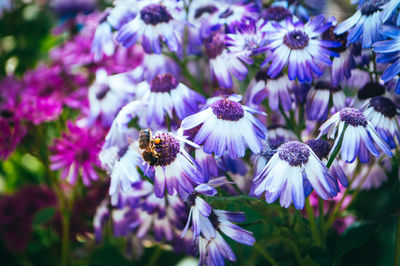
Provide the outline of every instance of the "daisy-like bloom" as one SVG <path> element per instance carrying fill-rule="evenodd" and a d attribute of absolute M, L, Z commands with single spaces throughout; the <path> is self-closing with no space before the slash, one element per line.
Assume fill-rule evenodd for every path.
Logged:
<path fill-rule="evenodd" d="M 331 146 L 328 141 L 320 139 L 311 139 L 306 142 L 306 143 L 314 152 L 322 162 L 326 165 L 328 161 L 331 149 Z M 341 167 L 336 159 L 335 158 L 332 164 L 329 169 L 329 173 L 330 173 L 332 177 L 336 178 L 344 187 L 348 187 L 348 181 L 346 176 Z"/>
<path fill-rule="evenodd" d="M 283 7 L 287 9 L 293 14 L 300 18 L 304 21 L 308 21 L 310 19 L 310 15 L 318 15 L 322 13 L 326 6 L 326 0 L 282 0 L 278 0 L 280 1 L 276 1 L 272 4 L 273 8 L 274 6 L 278 6 Z"/>
<path fill-rule="evenodd" d="M 112 28 L 110 24 L 108 23 L 106 19 L 103 20 L 105 21 L 100 22 L 99 26 L 98 26 L 94 35 L 94 37 L 91 48 L 91 52 L 93 53 L 94 57 L 94 61 L 99 61 L 102 59 L 103 55 L 110 56 L 114 55 L 115 48 L 115 44 L 113 39 Z"/>
<path fill-rule="evenodd" d="M 366 83 L 357 93 L 357 95 L 354 99 L 353 106 L 357 108 L 360 108 L 366 104 L 371 98 L 384 95 L 385 93 L 385 87 L 379 83 L 375 82 L 374 81 Z"/>
<path fill-rule="evenodd" d="M 61 178 L 67 180 L 70 184 L 74 185 L 78 179 L 78 175 L 81 174 L 82 179 L 84 186 L 89 186 L 92 180 L 98 180 L 98 175 L 94 167 L 99 166 L 99 162 L 97 157 L 100 150 L 100 146 L 103 140 L 103 133 L 96 129 L 82 128 L 68 121 L 67 125 L 68 131 L 63 133 L 61 138 L 56 139 L 53 146 L 50 149 L 53 155 L 50 156 L 50 170 L 56 170 L 61 169 Z"/>
<path fill-rule="evenodd" d="M 173 195 L 180 188 L 189 193 L 192 191 L 194 186 L 204 182 L 204 177 L 198 164 L 185 150 L 183 142 L 181 143 L 176 136 L 171 133 L 157 133 L 152 136 L 152 141 L 157 140 L 158 144 L 153 147 L 159 156 L 154 166 L 155 172 L 154 182 L 155 194 L 157 197 L 162 198 L 166 188 L 169 195 Z M 179 137 L 179 139 L 191 145 L 196 145 L 189 141 Z"/>
<path fill-rule="evenodd" d="M 325 121 L 328 114 L 330 101 L 332 102 L 335 110 L 336 111 L 340 110 L 346 106 L 346 97 L 342 90 L 341 85 L 334 86 L 330 83 L 325 81 L 318 81 L 312 89 L 308 93 L 307 97 L 306 108 L 307 116 L 309 120 Z"/>
<path fill-rule="evenodd" d="M 266 21 L 273 21 L 280 22 L 285 20 L 288 18 L 293 16 L 293 14 L 286 8 L 282 6 L 270 6 L 270 7 L 263 9 L 261 13 L 261 17 Z"/>
<path fill-rule="evenodd" d="M 244 54 L 230 54 L 226 48 L 225 35 L 221 33 L 216 33 L 208 37 L 204 42 L 205 52 L 209 60 L 210 70 L 212 77 L 216 79 L 221 87 L 226 88 L 231 88 L 233 84 L 231 75 L 233 75 L 240 81 L 245 79 L 247 75 L 248 70 L 241 60 L 243 60 L 246 62 L 250 62 L 251 59 L 245 58 Z"/>
<path fill-rule="evenodd" d="M 360 6 L 360 7 L 353 16 L 344 21 L 337 26 L 334 31 L 337 34 L 342 34 L 348 30 L 349 33 L 346 40 L 350 43 L 354 43 L 360 41 L 363 49 L 371 48 L 372 44 L 382 39 L 380 33 L 380 28 L 383 23 L 381 18 L 383 5 L 389 1 L 387 0 L 365 0 Z"/>
<path fill-rule="evenodd" d="M 397 18 L 396 23 L 398 27 L 400 24 L 400 16 L 398 15 L 397 6 L 398 8 L 400 4 L 400 0 L 390 0 L 384 7 L 383 13 L 381 18 L 383 22 L 387 22 L 392 16 L 394 14 L 395 14 L 397 10 Z"/>
<path fill-rule="evenodd" d="M 316 39 L 331 26 L 330 22 L 324 23 L 324 18 L 322 15 L 313 18 L 305 24 L 299 21 L 294 23 L 291 17 L 282 23 L 270 22 L 273 27 L 269 27 L 265 34 L 268 42 L 267 48 L 271 50 L 262 66 L 264 66 L 270 62 L 267 74 L 273 78 L 277 76 L 287 64 L 288 66 L 288 73 L 290 81 L 298 78 L 299 82 L 311 81 L 314 73 L 318 76 L 321 76 L 323 72 L 318 65 L 320 63 L 328 65 L 332 64 L 330 56 L 338 56 L 338 54 L 326 48 L 338 47 L 340 43 L 332 41 L 320 40 Z"/>
<path fill-rule="evenodd" d="M 335 138 L 335 142 L 331 150 L 335 150 L 343 133 L 343 139 L 341 147 L 341 159 L 350 163 L 354 161 L 358 155 L 359 159 L 361 163 L 367 163 L 369 159 L 369 152 L 375 156 L 379 156 L 379 152 L 375 146 L 374 141 L 380 149 L 390 156 L 392 156 L 392 153 L 390 149 L 377 133 L 372 124 L 364 115 L 360 110 L 353 108 L 345 108 L 336 113 L 323 124 L 321 124 L 319 137 L 326 134 L 329 139 Z"/>
<path fill-rule="evenodd" d="M 143 90 L 145 94 L 141 100 L 145 103 L 147 103 L 147 110 L 146 119 L 149 126 L 152 122 L 153 121 L 160 125 L 162 125 L 167 114 L 171 119 L 175 113 L 179 120 L 198 111 L 198 106 L 205 103 L 205 98 L 200 94 L 190 89 L 185 85 L 181 83 L 171 74 L 162 74 L 154 77 L 150 83 L 145 81 L 137 85 L 137 90 Z"/>
<path fill-rule="evenodd" d="M 251 114 L 259 112 L 239 103 L 240 99 L 236 99 L 232 96 L 228 98 L 216 97 L 211 100 L 212 102 L 206 109 L 195 114 L 187 117 L 181 122 L 181 129 L 188 130 L 202 125 L 194 138 L 194 142 L 203 146 L 203 150 L 207 153 L 213 153 L 218 157 L 222 156 L 226 150 L 229 152 L 229 156 L 234 159 L 245 155 L 246 145 L 255 153 L 259 153 L 261 149 L 261 140 L 266 138 L 267 130 L 263 124 Z"/>
<path fill-rule="evenodd" d="M 116 36 L 117 41 L 123 44 L 124 47 L 128 47 L 140 40 L 143 48 L 146 53 L 155 53 L 160 54 L 162 49 L 160 42 L 161 40 L 166 43 L 169 49 L 174 52 L 178 52 L 181 47 L 181 38 L 183 26 L 179 6 L 177 1 L 169 1 L 151 0 L 149 1 L 136 1 L 137 14 L 135 18 L 128 22 L 120 28 Z"/>
<path fill-rule="evenodd" d="M 275 150 L 276 149 L 282 144 L 287 141 L 292 140 L 296 140 L 298 139 L 294 132 L 290 130 L 284 126 L 276 124 L 268 126 L 268 141 L 271 148 Z"/>
<path fill-rule="evenodd" d="M 270 160 L 261 172 L 255 177 L 253 181 L 257 186 L 254 191 L 254 195 L 258 197 L 265 192 L 265 198 L 268 203 L 273 203 L 280 195 L 280 206 L 287 208 L 293 203 L 296 209 L 303 209 L 305 200 L 306 186 L 311 185 L 320 197 L 326 200 L 337 195 L 339 187 L 336 181 L 329 173 L 326 167 L 308 145 L 302 143 L 297 141 L 289 141 L 279 147 L 277 151 Z"/>
<path fill-rule="evenodd" d="M 267 71 L 262 69 L 256 75 L 253 81 L 249 85 L 252 95 L 250 101 L 254 104 L 259 105 L 267 97 L 271 110 L 276 111 L 279 109 L 280 104 L 285 111 L 292 109 L 293 98 L 291 94 L 291 89 L 295 86 L 295 82 L 290 80 L 287 75 L 280 74 L 274 78 L 268 78 Z"/>
<path fill-rule="evenodd" d="M 378 42 L 375 42 L 373 46 L 373 50 L 378 53 L 376 60 L 377 63 L 392 63 L 384 72 L 381 77 L 383 81 L 387 82 L 395 78 L 400 72 L 400 30 L 397 28 L 389 26 L 383 26 L 380 32 L 382 35 L 392 39 Z M 400 94 L 400 83 L 398 80 L 395 91 L 398 94 Z"/>
<path fill-rule="evenodd" d="M 331 69 L 331 82 L 333 86 L 337 86 L 340 82 L 351 77 L 351 70 L 357 67 L 354 56 L 361 55 L 361 47 L 357 44 L 353 44 L 349 47 L 347 47 L 347 40 L 348 32 L 338 35 L 334 33 L 335 27 L 332 26 L 322 34 L 322 39 L 325 40 L 340 42 L 341 46 L 334 48 L 330 48 L 340 56 L 334 57 L 332 62 Z M 332 22 L 336 24 L 336 21 Z"/>
<path fill-rule="evenodd" d="M 379 96 L 370 99 L 369 103 L 366 107 L 365 111 L 363 112 L 365 116 L 371 123 L 375 128 L 380 137 L 386 142 L 391 149 L 393 149 L 396 147 L 395 138 L 396 136 L 400 143 L 400 135 L 399 116 L 397 112 L 395 104 L 389 99 L 385 97 Z"/>
<path fill-rule="evenodd" d="M 393 169 L 390 160 L 390 158 L 386 157 L 381 157 L 379 158 L 374 158 L 367 164 L 362 167 L 358 167 L 356 162 L 344 166 L 345 171 L 354 176 L 350 188 L 354 190 L 359 189 L 365 190 L 369 190 L 378 189 L 382 184 L 388 180 L 388 176 L 387 172 L 389 172 Z"/>

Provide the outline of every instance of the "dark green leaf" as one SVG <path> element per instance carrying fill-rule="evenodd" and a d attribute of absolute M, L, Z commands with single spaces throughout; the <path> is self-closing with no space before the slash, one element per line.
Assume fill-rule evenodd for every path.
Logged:
<path fill-rule="evenodd" d="M 47 207 L 49 208 L 44 208 L 38 211 L 35 216 L 33 220 L 33 224 L 34 226 L 38 226 L 47 222 L 54 216 L 55 212 L 55 207 Z"/>

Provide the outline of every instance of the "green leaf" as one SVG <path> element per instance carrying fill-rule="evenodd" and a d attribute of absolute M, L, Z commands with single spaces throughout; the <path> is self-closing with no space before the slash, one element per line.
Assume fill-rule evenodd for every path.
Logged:
<path fill-rule="evenodd" d="M 361 222 L 356 222 L 346 229 L 340 237 L 337 242 L 335 252 L 335 256 L 333 256 L 335 259 L 335 266 L 339 263 L 342 256 L 348 251 L 362 245 L 369 240 L 372 235 L 376 232 L 378 228 L 378 224 L 374 222 L 370 221 L 363 221 Z"/>
<path fill-rule="evenodd" d="M 55 212 L 55 207 L 47 207 L 49 208 L 44 208 L 38 211 L 35 216 L 33 220 L 33 226 L 38 226 L 47 222 L 54 216 Z"/>
<path fill-rule="evenodd" d="M 313 261 L 317 263 L 317 265 L 324 266 L 331 266 L 332 264 L 331 258 L 329 256 L 325 249 L 323 249 L 323 248 L 315 246 L 308 250 L 308 254 L 309 254 Z"/>

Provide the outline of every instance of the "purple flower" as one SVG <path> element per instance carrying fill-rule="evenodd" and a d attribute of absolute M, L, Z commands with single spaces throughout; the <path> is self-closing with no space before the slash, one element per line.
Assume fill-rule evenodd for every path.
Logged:
<path fill-rule="evenodd" d="M 293 14 L 300 18 L 304 21 L 308 21 L 310 19 L 310 15 L 316 15 L 321 14 L 324 9 L 325 9 L 327 1 L 325 0 L 278 0 L 280 1 L 275 1 L 272 5 L 272 7 L 283 7 L 287 9 Z"/>
<path fill-rule="evenodd" d="M 308 145 L 302 143 L 297 141 L 289 141 L 279 147 L 277 151 L 272 157 L 262 171 L 254 178 L 253 182 L 257 184 L 253 194 L 258 197 L 264 192 L 267 203 L 273 203 L 280 195 L 280 206 L 287 208 L 293 203 L 297 210 L 304 208 L 305 197 L 309 192 L 307 187 L 311 185 L 321 198 L 326 199 L 336 196 L 339 189 L 336 180 L 332 178 L 326 167 Z"/>
<path fill-rule="evenodd" d="M 383 22 L 387 22 L 392 16 L 392 15 L 396 13 L 397 8 L 400 4 L 400 0 L 389 0 L 383 7 L 383 11 L 382 16 L 381 18 Z M 397 13 L 397 18 L 396 23 L 398 27 L 400 24 L 400 16 L 398 16 L 398 10 Z"/>
<path fill-rule="evenodd" d="M 267 74 L 273 78 L 277 76 L 287 64 L 288 66 L 288 73 L 290 81 L 298 78 L 299 82 L 312 81 L 312 72 L 319 76 L 324 73 L 318 65 L 319 63 L 331 65 L 331 61 L 330 56 L 338 56 L 338 54 L 326 48 L 338 47 L 340 43 L 316 39 L 331 26 L 330 22 L 324 23 L 323 15 L 312 18 L 306 25 L 299 21 L 293 22 L 292 17 L 281 23 L 271 22 L 272 27 L 267 28 L 266 37 L 269 43 L 267 47 L 271 50 L 266 59 L 261 66 L 264 66 L 270 62 Z"/>
<path fill-rule="evenodd" d="M 143 48 L 146 53 L 153 53 L 161 54 L 161 40 L 165 42 L 170 50 L 177 53 L 181 48 L 183 24 L 180 8 L 177 1 L 166 1 L 162 2 L 158 0 L 152 0 L 150 1 L 136 1 L 137 11 L 136 17 L 122 26 L 117 33 L 116 40 L 122 43 L 124 47 L 129 47 L 140 40 Z"/>
<path fill-rule="evenodd" d="M 96 243 L 100 243 L 102 238 L 102 233 L 103 227 L 107 222 L 109 220 L 110 214 L 108 207 L 108 200 L 103 200 L 99 206 L 97 207 L 95 215 L 93 218 L 93 224 L 95 236 Z"/>
<path fill-rule="evenodd" d="M 97 157 L 100 150 L 100 146 L 104 136 L 103 136 L 102 132 L 95 129 L 83 128 L 73 124 L 72 122 L 67 122 L 68 131 L 63 133 L 61 138 L 55 139 L 53 146 L 50 148 L 53 155 L 49 157 L 51 162 L 50 169 L 55 170 L 61 169 L 61 178 L 67 180 L 70 184 L 74 185 L 78 179 L 78 175 L 81 174 L 83 183 L 84 185 L 89 186 L 92 180 L 98 180 L 98 175 L 93 166 L 100 166 Z"/>
<path fill-rule="evenodd" d="M 285 20 L 288 18 L 292 17 L 293 15 L 288 9 L 282 6 L 270 6 L 270 7 L 263 9 L 261 13 L 261 17 L 267 22 L 272 21 L 280 22 Z"/>
<path fill-rule="evenodd" d="M 336 113 L 323 124 L 321 124 L 319 137 L 326 134 L 328 138 L 332 139 L 335 138 L 335 142 L 332 148 L 334 151 L 344 130 L 344 134 L 341 149 L 341 159 L 350 163 L 354 161 L 358 155 L 361 163 L 367 163 L 369 159 L 369 155 L 368 151 L 375 156 L 379 156 L 379 152 L 374 145 L 374 141 L 387 155 L 392 156 L 390 149 L 377 133 L 370 121 L 366 119 L 363 113 L 357 109 L 353 108 L 345 108 Z"/>
<path fill-rule="evenodd" d="M 240 59 L 244 58 L 243 54 L 232 54 L 228 52 L 225 41 L 225 35 L 221 33 L 215 33 L 209 37 L 204 41 L 205 51 L 206 54 L 209 59 L 210 70 L 212 77 L 216 79 L 221 87 L 226 88 L 231 88 L 233 84 L 231 75 L 233 75 L 239 80 L 244 80 L 247 75 L 248 70 L 245 66 Z M 244 61 L 250 60 L 249 58 Z"/>
<path fill-rule="evenodd" d="M 218 97 L 211 99 L 211 103 L 206 109 L 195 114 L 187 117 L 182 121 L 181 127 L 185 130 L 191 129 L 200 125 L 201 127 L 194 138 L 194 142 L 200 145 L 204 145 L 203 148 L 206 153 L 210 153 L 214 152 L 216 156 L 221 157 L 226 150 L 231 158 L 243 157 L 247 146 L 255 153 L 259 153 L 261 149 L 261 140 L 266 138 L 267 130 L 261 122 L 254 117 L 252 113 L 258 113 L 258 111 L 252 109 L 241 105 L 236 98 L 232 96 L 228 98 Z"/>
<path fill-rule="evenodd" d="M 400 141 L 400 135 L 399 116 L 396 107 L 393 102 L 389 99 L 381 96 L 377 96 L 370 99 L 368 105 L 363 113 L 368 120 L 371 121 L 372 126 L 374 127 L 379 135 L 388 145 L 392 149 L 396 148 L 395 137 Z"/>
<path fill-rule="evenodd" d="M 91 49 L 92 54 L 93 53 L 94 57 L 94 61 L 100 61 L 103 57 L 103 55 L 110 56 L 114 55 L 115 48 L 115 44 L 113 38 L 111 25 L 106 21 L 102 21 L 99 25 L 96 30 L 92 44 Z"/>
<path fill-rule="evenodd" d="M 349 32 L 347 39 L 348 43 L 354 43 L 360 41 L 363 49 L 370 48 L 374 42 L 381 40 L 380 29 L 383 23 L 381 18 L 382 14 L 382 7 L 388 0 L 365 0 L 360 6 L 356 13 L 352 16 L 338 25 L 334 31 L 337 34 L 342 34 L 347 31 Z"/>
<path fill-rule="evenodd" d="M 381 96 L 385 94 L 385 87 L 379 83 L 375 82 L 372 81 L 365 84 L 357 93 L 357 97 L 355 97 L 354 101 L 353 106 L 360 109 L 361 108 L 368 102 L 368 100 L 372 98 L 377 96 Z"/>
<path fill-rule="evenodd" d="M 330 102 L 332 102 L 335 110 L 340 110 L 346 106 L 346 97 L 340 85 L 334 86 L 328 82 L 322 81 L 318 81 L 312 89 L 308 93 L 307 97 L 306 108 L 307 116 L 309 120 L 325 121 L 327 117 L 329 109 Z"/>

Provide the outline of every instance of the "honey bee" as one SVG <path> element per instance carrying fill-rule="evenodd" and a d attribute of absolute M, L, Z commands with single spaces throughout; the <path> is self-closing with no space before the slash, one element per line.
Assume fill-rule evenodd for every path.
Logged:
<path fill-rule="evenodd" d="M 156 145 L 158 145 L 161 143 L 161 139 L 157 138 L 156 139 L 152 139 L 152 134 L 151 129 L 142 129 L 139 134 L 139 141 L 138 139 L 140 149 L 143 150 L 142 155 L 143 159 L 151 166 L 152 166 L 156 165 L 159 159 L 160 154 L 155 150 Z"/>

